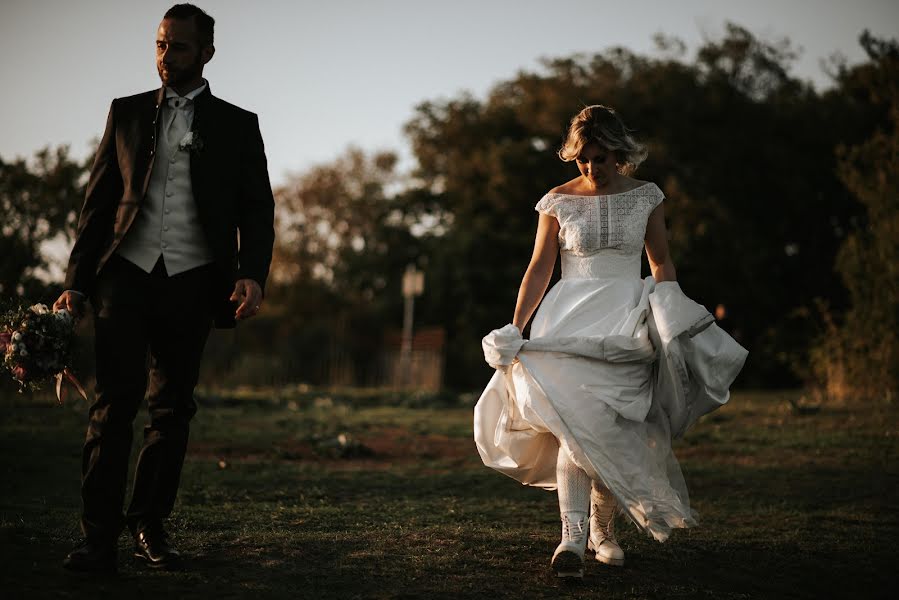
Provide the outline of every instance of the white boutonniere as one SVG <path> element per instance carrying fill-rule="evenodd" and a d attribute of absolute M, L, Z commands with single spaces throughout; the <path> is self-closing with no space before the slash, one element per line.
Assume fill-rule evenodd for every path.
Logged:
<path fill-rule="evenodd" d="M 197 131 L 188 131 L 184 136 L 179 143 L 178 148 L 183 151 L 189 151 L 187 152 L 197 153 L 203 149 L 203 142 Z"/>

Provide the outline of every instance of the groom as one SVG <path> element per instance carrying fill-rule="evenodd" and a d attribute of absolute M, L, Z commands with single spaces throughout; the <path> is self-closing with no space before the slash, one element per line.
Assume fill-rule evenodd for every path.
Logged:
<path fill-rule="evenodd" d="M 272 255 L 274 204 L 257 117 L 212 95 L 202 70 L 213 56 L 214 19 L 192 4 L 177 4 L 165 13 L 156 36 L 156 64 L 163 88 L 113 101 L 93 166 L 66 275 L 65 290 L 53 307 L 81 316 L 87 298 L 94 309 L 96 350 L 96 402 L 92 405 L 82 460 L 83 543 L 67 556 L 63 566 L 78 571 L 115 571 L 118 535 L 126 524 L 135 540 L 135 556 L 154 567 L 174 567 L 180 558 L 162 526 L 174 505 L 188 439 L 189 423 L 197 408 L 193 398 L 203 348 L 213 323 L 219 327 L 233 327 L 235 321 L 254 316 L 259 310 Z M 136 467 L 130 504 L 123 513 L 133 420 L 146 393 L 150 418 Z"/>

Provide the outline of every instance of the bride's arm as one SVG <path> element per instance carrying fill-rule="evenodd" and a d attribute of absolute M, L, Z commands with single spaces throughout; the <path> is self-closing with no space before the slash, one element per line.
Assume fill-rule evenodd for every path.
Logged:
<path fill-rule="evenodd" d="M 559 250 L 558 236 L 559 232 L 559 224 L 556 218 L 546 214 L 540 213 L 532 257 L 523 278 L 519 291 L 513 319 L 513 323 L 521 332 L 529 320 L 543 296 L 551 278 Z"/>
<path fill-rule="evenodd" d="M 653 277 L 657 283 L 664 281 L 676 281 L 677 277 L 675 267 L 670 257 L 667 239 L 667 232 L 664 217 L 664 202 L 658 205 L 650 214 L 647 224 L 645 239 L 645 245 L 647 256 Z"/>

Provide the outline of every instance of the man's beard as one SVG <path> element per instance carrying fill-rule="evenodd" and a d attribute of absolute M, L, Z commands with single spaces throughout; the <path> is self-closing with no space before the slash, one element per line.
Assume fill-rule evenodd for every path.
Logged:
<path fill-rule="evenodd" d="M 158 68 L 158 72 L 160 79 L 164 85 L 171 87 L 191 81 L 200 76 L 202 72 L 202 64 L 198 59 L 196 62 L 184 68 L 176 70 L 167 69 L 168 79 L 163 75 L 163 70 Z"/>

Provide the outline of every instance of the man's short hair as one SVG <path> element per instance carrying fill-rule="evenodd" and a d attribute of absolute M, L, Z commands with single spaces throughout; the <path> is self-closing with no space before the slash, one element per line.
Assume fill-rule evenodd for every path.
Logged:
<path fill-rule="evenodd" d="M 193 4 L 185 3 L 173 5 L 165 14 L 163 18 L 188 19 L 193 18 L 199 34 L 199 39 L 201 46 L 213 45 L 214 37 L 214 28 L 215 20 L 203 10 Z"/>

